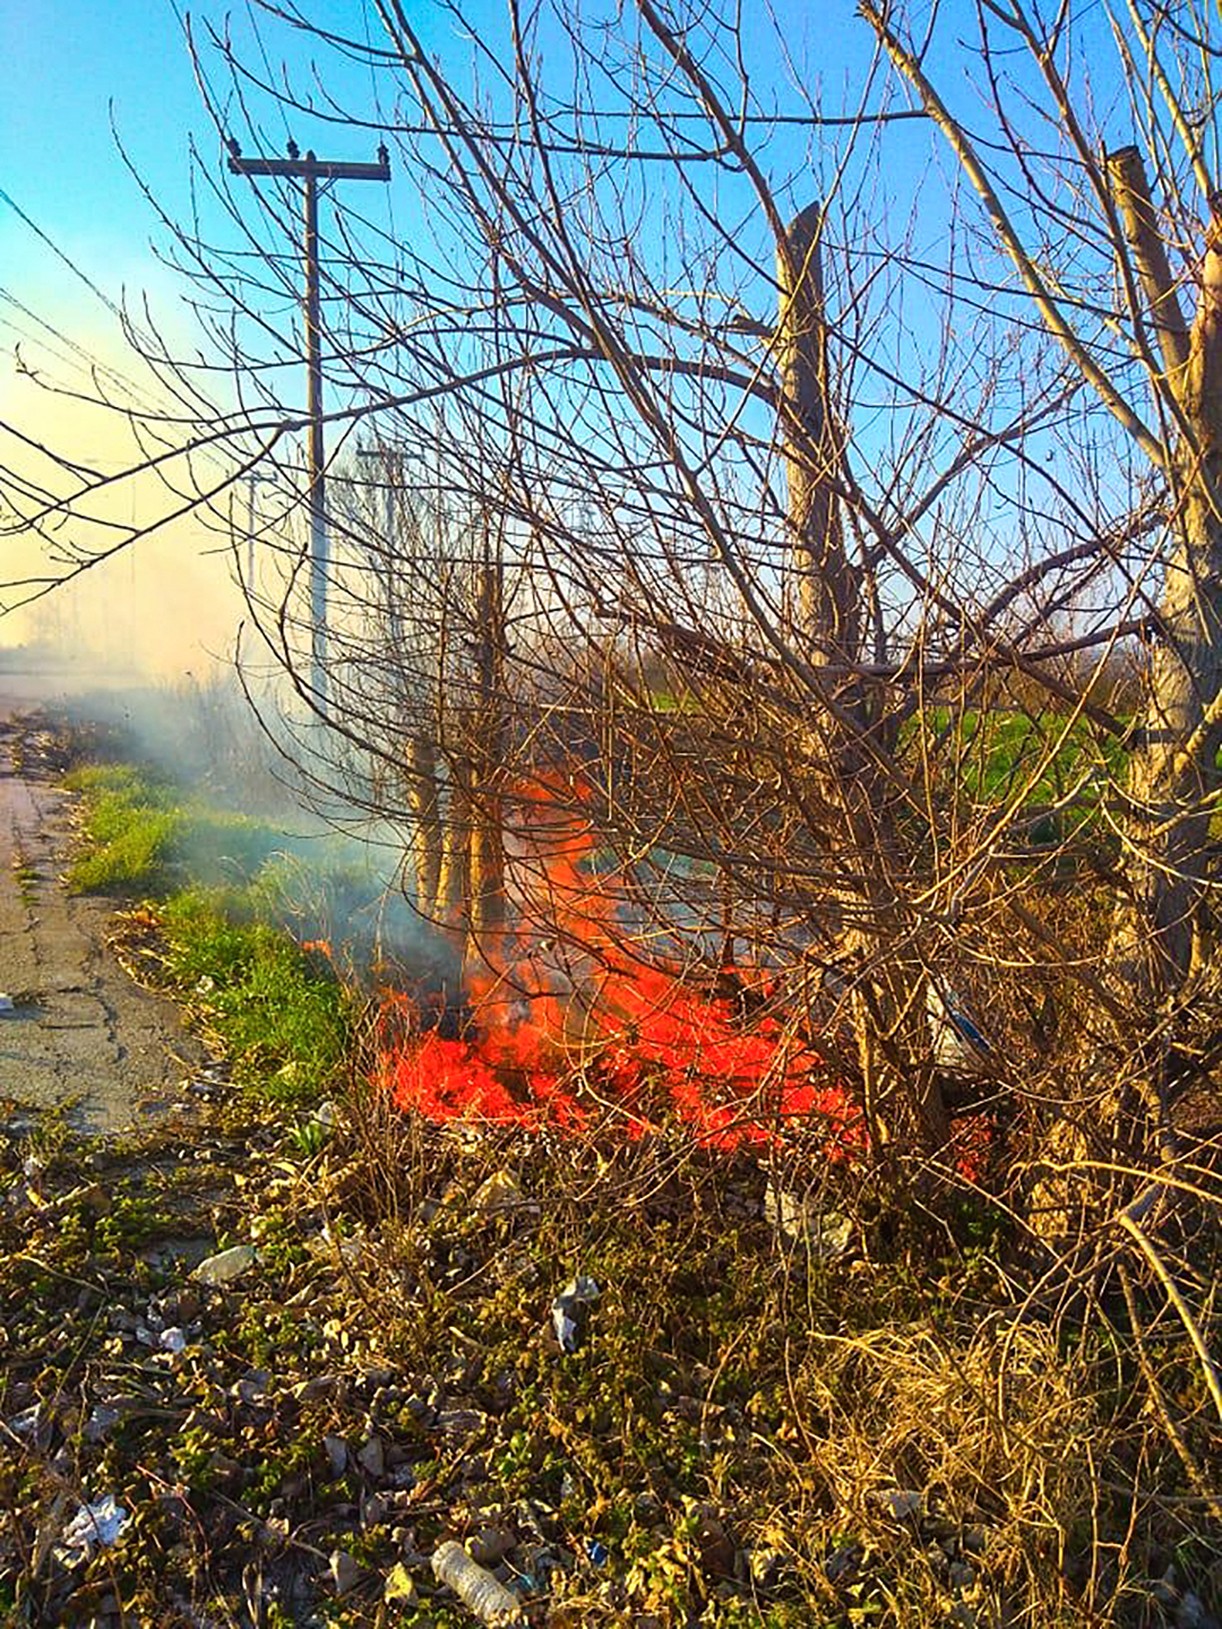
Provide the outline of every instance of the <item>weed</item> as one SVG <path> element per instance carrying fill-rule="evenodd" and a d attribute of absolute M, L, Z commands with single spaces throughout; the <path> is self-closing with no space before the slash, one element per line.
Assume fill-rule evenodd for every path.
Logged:
<path fill-rule="evenodd" d="M 161 909 L 160 920 L 166 943 L 166 968 L 172 983 L 183 993 L 206 1031 L 212 1033 L 231 1062 L 235 1081 L 286 1107 L 317 1101 L 344 1062 L 350 1030 L 350 998 L 334 978 L 321 976 L 313 962 L 284 932 L 263 922 L 233 920 L 233 896 L 194 888 L 172 896 Z"/>
<path fill-rule="evenodd" d="M 328 1138 L 329 1132 L 327 1126 L 315 1118 L 299 1122 L 291 1127 L 287 1135 L 287 1141 L 297 1155 L 304 1159 L 312 1159 L 320 1153 Z"/>
<path fill-rule="evenodd" d="M 161 896 L 161 903 L 127 915 L 127 934 L 144 938 L 128 961 L 182 998 L 215 1050 L 229 1058 L 235 1083 L 270 1104 L 282 1107 L 315 1103 L 334 1078 L 348 1047 L 351 1004 L 329 967 L 304 951 L 268 917 L 283 868 L 276 854 L 281 835 L 266 824 L 183 800 L 175 787 L 134 766 L 114 763 L 79 768 L 67 780 L 83 797 L 82 839 L 66 880 L 75 891 L 131 892 L 138 888 Z M 199 881 L 182 887 L 186 866 Z"/>
<path fill-rule="evenodd" d="M 11 866 L 21 902 L 25 908 L 30 909 L 37 903 L 37 888 L 41 879 L 39 872 L 21 848 L 16 846 L 11 859 Z"/>

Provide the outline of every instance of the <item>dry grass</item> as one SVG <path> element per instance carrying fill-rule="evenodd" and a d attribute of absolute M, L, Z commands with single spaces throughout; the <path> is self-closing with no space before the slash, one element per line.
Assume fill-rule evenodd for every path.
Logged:
<path fill-rule="evenodd" d="M 1030 1295 L 1039 1277 L 1004 1218 L 966 1201 L 954 1227 L 907 1207 L 889 1212 L 860 1178 L 821 1171 L 817 1197 L 853 1221 L 850 1250 L 822 1264 L 777 1236 L 763 1212 L 767 1184 L 799 1192 L 808 1155 L 776 1164 L 700 1153 L 676 1132 L 633 1144 L 542 1139 L 408 1119 L 363 1087 L 351 1094 L 330 1140 L 260 1131 L 253 1146 L 224 1119 L 107 1159 L 63 1136 L 45 1148 L 38 1205 L 22 1201 L 25 1139 L 10 1138 L 2 1281 L 8 1365 L 0 1418 L 43 1402 L 49 1434 L 0 1442 L 10 1513 L 0 1539 L 0 1580 L 17 1623 L 379 1623 L 383 1579 L 405 1561 L 420 1595 L 394 1622 L 456 1627 L 469 1620 L 433 1586 L 426 1559 L 438 1541 L 496 1527 L 509 1541 L 503 1564 L 536 1625 L 711 1626 L 1150 1626 L 1209 1622 L 1222 1590 L 1218 1420 L 1198 1352 L 1146 1256 L 1119 1235 L 1101 1239 L 1094 1259 L 1125 1271 L 1093 1275 L 1073 1294 Z M 228 1241 L 255 1239 L 263 1257 L 252 1279 L 191 1299 L 177 1269 L 148 1269 L 150 1238 L 203 1225 Z M 131 1540 L 74 1576 L 54 1561 L 49 1536 L 76 1500 L 112 1488 L 137 1515 Z M 1206 1235 L 1177 1238 L 1153 1215 L 1146 1220 L 1206 1347 L 1215 1337 Z M 183 1357 L 159 1363 L 116 1331 L 110 1308 L 136 1323 L 159 1304 L 194 1325 Z M 550 1332 L 551 1297 L 579 1271 L 601 1286 L 577 1353 L 561 1354 Z M 139 1399 L 116 1438 L 91 1444 L 81 1423 L 114 1390 Z M 326 1559 L 338 1547 L 359 1561 L 358 1586 L 336 1597 Z M 108 1171 L 109 1209 L 81 1191 L 82 1159 Z M 328 1471 L 326 1437 L 348 1443 L 348 1471 Z M 384 1445 L 386 1466 L 354 1459 L 372 1436 Z"/>

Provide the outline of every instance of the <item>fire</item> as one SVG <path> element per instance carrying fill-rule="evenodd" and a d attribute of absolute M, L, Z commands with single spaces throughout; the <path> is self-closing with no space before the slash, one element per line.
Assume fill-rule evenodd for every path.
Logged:
<path fill-rule="evenodd" d="M 439 1121 L 459 1118 L 539 1128 L 583 1129 L 612 1114 L 630 1135 L 640 1135 L 662 1111 L 676 1116 L 701 1144 L 727 1149 L 775 1138 L 788 1121 L 822 1119 L 830 1157 L 845 1159 L 865 1147 L 864 1126 L 842 1087 L 829 1079 L 815 1050 L 771 1015 L 749 1022 L 731 997 L 704 993 L 678 971 L 639 951 L 622 919 L 629 892 L 618 873 L 596 876 L 593 866 L 596 838 L 592 823 L 563 811 L 546 783 L 519 789 L 513 803 L 519 822 L 507 837 L 508 906 L 514 923 L 479 945 L 479 965 L 468 969 L 469 1034 L 450 1039 L 431 1029 L 403 1038 L 402 1011 L 390 1002 L 379 1073 L 398 1105 Z M 736 970 L 724 969 L 723 983 L 736 983 Z"/>

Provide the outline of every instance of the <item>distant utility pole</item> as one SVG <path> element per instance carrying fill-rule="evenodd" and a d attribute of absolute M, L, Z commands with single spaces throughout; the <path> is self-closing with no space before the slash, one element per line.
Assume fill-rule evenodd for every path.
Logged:
<path fill-rule="evenodd" d="M 348 163 L 319 160 L 311 149 L 302 158 L 295 143 L 289 141 L 287 159 L 243 158 L 237 141 L 229 139 L 229 172 L 253 177 L 304 179 L 304 326 L 306 346 L 308 402 L 310 425 L 308 457 L 309 489 L 312 686 L 319 701 L 325 703 L 327 691 L 326 675 L 328 538 L 326 524 L 318 231 L 318 183 L 345 180 L 390 181 L 389 153 L 385 145 L 380 146 L 377 163 Z"/>

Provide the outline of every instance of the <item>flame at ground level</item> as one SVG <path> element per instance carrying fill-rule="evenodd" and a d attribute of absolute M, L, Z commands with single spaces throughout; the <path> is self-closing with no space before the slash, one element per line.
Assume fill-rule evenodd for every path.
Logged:
<path fill-rule="evenodd" d="M 596 875 L 592 864 L 596 838 L 592 822 L 557 797 L 554 778 L 543 777 L 506 798 L 506 913 L 515 921 L 481 943 L 482 967 L 467 974 L 470 1025 L 460 1038 L 431 1028 L 406 995 L 385 997 L 378 1077 L 398 1106 L 430 1118 L 581 1131 L 612 1124 L 637 1137 L 666 1118 L 677 1118 L 700 1144 L 725 1150 L 774 1140 L 795 1123 L 819 1127 L 828 1159 L 849 1162 L 869 1147 L 864 1116 L 845 1085 L 833 1077 L 809 1039 L 769 1014 L 774 991 L 766 978 L 723 966 L 713 995 L 679 973 L 639 954 L 622 916 L 633 891 L 619 873 Z M 991 1137 L 979 1115 L 955 1127 L 953 1157 L 961 1175 L 976 1179 Z"/>
<path fill-rule="evenodd" d="M 633 1022 L 607 1025 L 580 1062 L 566 1054 L 559 1032 L 529 1009 L 508 1022 L 480 1025 L 469 1039 L 452 1039 L 430 1031 L 384 1050 L 379 1075 L 398 1105 L 439 1121 L 460 1118 L 504 1124 L 581 1130 L 613 1118 L 631 1135 L 641 1135 L 664 1114 L 676 1115 L 700 1143 L 725 1149 L 770 1139 L 787 1121 L 820 1119 L 826 1128 L 828 1155 L 844 1159 L 865 1147 L 864 1124 L 842 1087 L 819 1079 L 820 1060 L 804 1043 L 782 1033 L 774 1020 L 747 1030 L 736 1025 L 731 1002 L 707 999 L 651 968 L 641 968 Z M 641 989 L 654 984 L 655 1000 L 642 999 Z M 554 998 L 542 998 L 544 1008 L 554 1007 Z"/>

